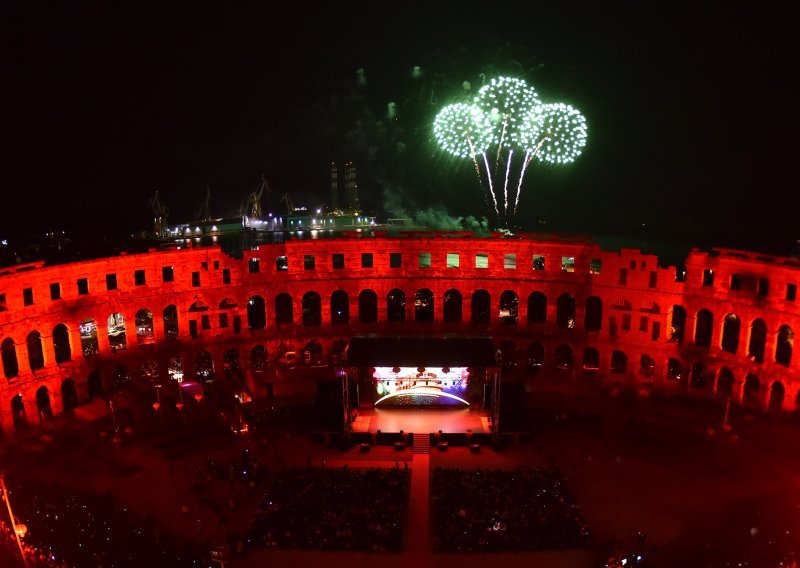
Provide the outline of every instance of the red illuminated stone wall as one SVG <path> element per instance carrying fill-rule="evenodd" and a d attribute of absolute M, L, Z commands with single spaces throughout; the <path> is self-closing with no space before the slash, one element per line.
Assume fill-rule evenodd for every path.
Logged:
<path fill-rule="evenodd" d="M 97 370 L 105 377 L 117 366 L 126 365 L 133 373 L 144 359 L 154 359 L 163 373 L 172 354 L 181 353 L 187 378 L 193 377 L 196 353 L 210 351 L 216 368 L 222 368 L 224 351 L 237 349 L 244 372 L 249 373 L 251 348 L 264 344 L 272 360 L 290 345 L 299 350 L 310 340 L 319 341 L 327 354 L 335 341 L 361 332 L 489 334 L 506 349 L 506 357 L 528 364 L 539 343 L 545 352 L 541 368 L 532 380 L 563 385 L 599 384 L 612 388 L 629 386 L 644 395 L 657 390 L 701 396 L 731 396 L 735 402 L 763 409 L 796 409 L 798 398 L 798 358 L 791 355 L 792 330 L 800 328 L 798 305 L 790 289 L 800 281 L 800 264 L 789 259 L 725 250 L 691 253 L 687 259 L 685 281 L 676 281 L 675 267 L 659 267 L 657 257 L 632 250 L 605 252 L 590 242 L 540 238 L 507 239 L 436 235 L 426 238 L 363 238 L 296 241 L 262 247 L 238 261 L 211 247 L 121 256 L 55 266 L 29 265 L 10 268 L 0 274 L 0 339 L 4 351 L 0 393 L 0 422 L 5 433 L 13 431 L 12 398 L 21 394 L 27 422 L 37 423 L 36 393 L 46 388 L 54 413 L 62 412 L 62 383 L 74 380 L 81 404 L 88 398 L 87 376 Z M 111 351 L 106 321 L 113 312 L 123 314 L 128 348 Z M 332 326 L 330 299 L 335 291 L 344 291 L 349 299 L 349 323 Z M 433 293 L 433 322 L 415 322 L 415 293 L 426 288 Z M 363 290 L 374 290 L 378 299 L 378 322 L 362 323 L 358 299 Z M 97 322 L 99 353 L 83 355 L 79 323 L 88 320 Z M 402 290 L 406 298 L 404 322 L 387 322 L 387 297 L 391 290 Z M 490 295 L 490 323 L 473 323 L 471 297 L 481 289 Z M 445 323 L 444 299 L 451 289 L 462 295 L 461 323 Z M 139 342 L 135 315 L 142 308 L 153 313 L 153 338 Z M 500 297 L 506 290 L 518 296 L 517 321 L 501 321 Z M 58 363 L 52 332 L 60 324 L 66 325 L 70 356 Z M 545 322 L 529 321 L 528 299 L 537 291 L 546 297 Z M 291 322 L 277 326 L 275 298 L 284 293 L 292 297 Z M 264 299 L 266 327 L 252 330 L 247 302 Z M 28 347 L 31 332 L 39 332 L 44 365 L 32 370 Z M 321 297 L 320 325 L 309 311 L 304 325 L 303 296 L 314 291 Z M 169 305 L 178 308 L 178 336 L 166 337 L 162 314 Z M 586 330 L 586 306 L 588 298 L 602 306 L 599 330 Z M 683 341 L 675 340 L 675 305 L 686 309 Z M 558 314 L 559 296 L 566 307 L 574 301 L 574 318 Z M 390 253 L 401 253 L 401 267 L 390 267 Z M 174 282 L 163 282 L 163 267 L 172 267 Z M 733 316 L 723 343 L 724 318 L 736 315 L 738 334 Z M 534 270 L 534 255 L 544 257 L 544 270 Z M 78 279 L 86 279 L 89 293 L 79 294 Z M 116 275 L 117 288 L 109 291 L 106 276 Z M 458 255 L 458 267 L 448 267 L 448 255 Z M 58 284 L 59 299 L 50 299 L 53 285 Z M 599 352 L 599 366 L 586 349 Z M 11 358 L 15 357 L 19 371 L 13 376 Z M 313 269 L 307 268 L 307 257 L 313 257 Z"/>

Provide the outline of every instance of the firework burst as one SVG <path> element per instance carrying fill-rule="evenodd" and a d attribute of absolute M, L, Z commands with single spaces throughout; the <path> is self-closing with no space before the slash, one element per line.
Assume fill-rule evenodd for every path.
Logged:
<path fill-rule="evenodd" d="M 534 88 L 521 79 L 509 77 L 497 77 L 481 88 L 471 104 L 457 103 L 446 106 L 437 115 L 434 122 L 434 135 L 441 148 L 456 157 L 472 159 L 479 183 L 483 187 L 479 156 L 483 158 L 488 189 L 499 222 L 508 226 L 510 218 L 516 214 L 523 186 L 523 179 L 530 162 L 535 160 L 554 165 L 563 165 L 573 162 L 581 153 L 587 142 L 587 123 L 582 114 L 572 106 L 561 103 L 542 104 Z M 513 206 L 509 202 L 508 186 L 515 150 L 517 155 L 523 155 Z M 494 177 L 500 175 L 498 166 L 505 152 L 507 161 L 504 181 Z M 502 214 L 498 205 L 498 197 L 495 188 L 503 187 Z M 489 152 L 496 155 L 494 168 L 490 169 Z"/>

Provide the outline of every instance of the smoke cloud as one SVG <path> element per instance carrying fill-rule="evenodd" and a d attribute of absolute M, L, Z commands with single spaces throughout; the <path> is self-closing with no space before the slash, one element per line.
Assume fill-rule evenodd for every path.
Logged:
<path fill-rule="evenodd" d="M 487 217 L 463 216 L 452 216 L 442 205 L 430 206 L 423 210 L 419 210 L 414 207 L 406 207 L 400 194 L 396 188 L 384 188 L 383 192 L 384 200 L 384 209 L 388 217 L 392 219 L 402 219 L 408 225 L 423 228 L 444 231 L 470 231 L 479 236 L 489 236 L 489 223 Z"/>

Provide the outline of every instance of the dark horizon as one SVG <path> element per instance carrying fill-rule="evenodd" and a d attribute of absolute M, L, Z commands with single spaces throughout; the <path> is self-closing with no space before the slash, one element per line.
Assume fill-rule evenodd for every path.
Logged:
<path fill-rule="evenodd" d="M 786 12 L 728 7 L 607 7 L 525 6 L 494 10 L 495 21 L 483 11 L 411 3 L 402 11 L 363 2 L 310 9 L 293 21 L 226 8 L 217 11 L 168 14 L 98 12 L 87 8 L 37 8 L 9 19 L 12 28 L 2 62 L 12 101 L 6 106 L 7 156 L 5 203 L 0 221 L 0 237 L 20 239 L 54 230 L 113 240 L 151 226 L 147 201 L 157 189 L 174 223 L 190 220 L 207 186 L 211 188 L 211 214 L 232 215 L 265 174 L 273 191 L 263 199 L 264 210 L 283 211 L 279 196 L 290 192 L 295 203 L 318 207 L 329 199 L 328 167 L 331 160 L 357 162 L 363 208 L 379 215 L 388 200 L 399 200 L 407 209 L 442 209 L 455 216 L 488 214 L 469 163 L 450 160 L 432 144 L 431 122 L 441 106 L 475 93 L 483 78 L 512 73 L 534 84 L 545 99 L 571 102 L 587 116 L 590 138 L 584 155 L 571 168 L 534 170 L 527 175 L 517 224 L 524 230 L 683 240 L 790 254 L 799 236 L 792 219 L 800 198 L 790 185 L 798 115 L 786 111 L 794 101 L 790 70 L 797 22 Z M 399 109 L 396 122 L 385 117 L 390 101 Z M 418 64 L 422 76 L 413 78 L 410 70 Z"/>

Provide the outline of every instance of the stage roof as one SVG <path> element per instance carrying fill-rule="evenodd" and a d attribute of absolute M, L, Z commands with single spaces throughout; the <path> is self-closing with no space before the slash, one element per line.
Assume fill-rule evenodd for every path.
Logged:
<path fill-rule="evenodd" d="M 443 337 L 439 336 L 429 337 L 366 337 L 358 336 L 352 338 L 347 349 L 347 366 L 461 366 L 484 367 L 496 366 L 495 354 L 496 350 L 490 337 Z"/>

